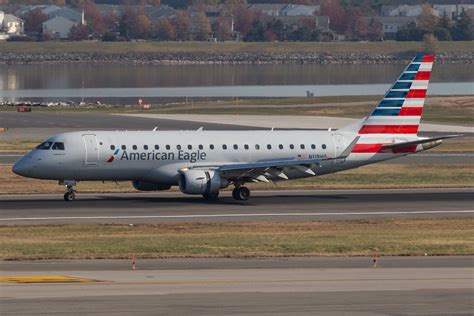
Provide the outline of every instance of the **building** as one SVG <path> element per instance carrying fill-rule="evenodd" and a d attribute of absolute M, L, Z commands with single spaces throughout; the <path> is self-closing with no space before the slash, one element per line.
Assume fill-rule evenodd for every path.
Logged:
<path fill-rule="evenodd" d="M 408 16 L 383 16 L 381 17 L 374 17 L 374 21 L 381 23 L 382 27 L 382 30 L 384 34 L 384 38 L 389 39 L 394 39 L 398 30 L 406 28 L 411 25 L 416 25 L 416 17 Z M 368 17 L 368 22 L 370 22 L 369 19 Z"/>
<path fill-rule="evenodd" d="M 438 14 L 438 16 L 442 16 L 445 12 L 449 18 L 454 21 L 457 20 L 461 12 L 465 10 L 467 11 L 472 10 L 474 10 L 474 4 L 461 4 L 445 5 L 441 5 L 435 4 L 434 3 L 433 8 Z"/>
<path fill-rule="evenodd" d="M 393 6 L 382 6 L 381 10 L 381 14 L 382 16 L 391 17 L 396 17 L 400 16 L 405 17 L 415 17 L 421 14 L 422 10 L 422 5 L 407 5 L 403 4 L 405 5 Z"/>
<path fill-rule="evenodd" d="M 50 19 L 42 24 L 43 28 L 43 34 L 48 35 L 61 39 L 65 39 L 69 37 L 70 31 L 72 27 L 79 24 L 75 22 L 59 15 L 51 19 Z"/>
<path fill-rule="evenodd" d="M 288 4 L 280 10 L 279 15 L 282 16 L 310 16 L 314 15 L 315 12 L 319 12 L 320 10 L 320 6 L 299 5 L 293 4 Z"/>
<path fill-rule="evenodd" d="M 20 36 L 24 34 L 24 20 L 15 16 L 11 14 L 8 14 L 0 10 L 0 40 L 4 40 L 12 36 Z"/>
<path fill-rule="evenodd" d="M 270 16 L 280 16 L 280 11 L 288 4 L 275 4 L 261 3 L 257 3 L 255 4 L 249 5 L 248 9 L 255 11 L 261 12 L 262 14 Z"/>
<path fill-rule="evenodd" d="M 165 5 L 160 5 L 160 6 L 153 10 L 149 11 L 148 16 L 151 21 L 157 21 L 164 18 L 171 18 L 176 16 L 177 10 L 169 6 Z"/>

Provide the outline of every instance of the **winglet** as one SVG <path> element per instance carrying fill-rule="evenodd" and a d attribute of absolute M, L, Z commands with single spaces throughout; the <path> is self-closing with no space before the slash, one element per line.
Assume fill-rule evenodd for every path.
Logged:
<path fill-rule="evenodd" d="M 360 138 L 360 136 L 357 136 L 349 145 L 336 159 L 343 159 L 348 157 L 352 151 L 356 144 Z"/>

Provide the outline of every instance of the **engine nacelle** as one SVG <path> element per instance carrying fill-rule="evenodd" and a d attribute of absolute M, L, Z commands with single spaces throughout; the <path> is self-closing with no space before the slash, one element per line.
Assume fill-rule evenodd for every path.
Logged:
<path fill-rule="evenodd" d="M 169 190 L 171 187 L 171 185 L 148 182 L 136 180 L 131 182 L 133 183 L 132 184 L 135 189 L 141 191 L 154 191 Z"/>
<path fill-rule="evenodd" d="M 181 171 L 179 175 L 179 187 L 182 192 L 188 194 L 200 194 L 205 195 L 210 194 L 214 194 L 218 193 L 220 189 L 226 187 L 229 181 L 221 179 L 220 175 L 216 172 L 211 170 L 192 170 Z"/>

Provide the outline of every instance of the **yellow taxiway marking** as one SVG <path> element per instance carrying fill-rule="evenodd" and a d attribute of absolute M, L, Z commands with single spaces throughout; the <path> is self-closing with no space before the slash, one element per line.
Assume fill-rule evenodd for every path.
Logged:
<path fill-rule="evenodd" d="M 101 282 L 95 279 L 61 276 L 23 276 L 1 277 L 0 275 L 0 282 L 21 283 L 80 283 Z"/>

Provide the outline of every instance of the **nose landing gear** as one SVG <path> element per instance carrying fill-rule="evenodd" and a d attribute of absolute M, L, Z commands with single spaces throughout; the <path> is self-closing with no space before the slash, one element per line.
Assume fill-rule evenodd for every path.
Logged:
<path fill-rule="evenodd" d="M 74 181 L 65 181 L 62 183 L 66 185 L 66 191 L 63 197 L 65 201 L 71 201 L 75 200 L 76 194 L 75 186 L 76 182 Z"/>

